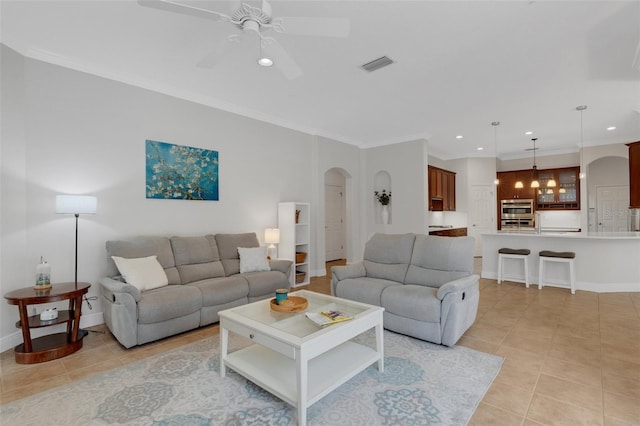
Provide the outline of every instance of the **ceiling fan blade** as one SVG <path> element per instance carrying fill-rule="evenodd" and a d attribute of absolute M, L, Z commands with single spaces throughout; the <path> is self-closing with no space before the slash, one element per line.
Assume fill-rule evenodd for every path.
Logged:
<path fill-rule="evenodd" d="M 302 75 L 302 71 L 293 58 L 289 55 L 278 41 L 272 38 L 263 37 L 263 47 L 264 51 L 273 61 L 275 66 L 284 74 L 287 79 L 292 80 Z"/>
<path fill-rule="evenodd" d="M 262 12 L 271 17 L 272 16 L 272 8 L 270 4 L 267 0 L 263 0 L 262 5 Z"/>
<path fill-rule="evenodd" d="M 326 37 L 347 37 L 350 32 L 350 21 L 346 18 L 324 18 L 302 17 L 284 17 L 278 18 L 281 28 L 274 26 L 275 30 L 283 33 L 295 35 L 317 36 Z"/>
<path fill-rule="evenodd" d="M 218 43 L 212 51 L 208 54 L 199 62 L 195 65 L 199 68 L 212 68 L 220 62 L 235 45 L 239 44 L 243 39 L 243 35 L 230 35 L 223 40 Z"/>
<path fill-rule="evenodd" d="M 224 14 L 176 2 L 167 0 L 138 0 L 138 4 L 142 6 L 181 14 L 195 17 L 208 19 L 216 21 L 218 20 L 227 21 L 231 21 L 230 17 Z"/>

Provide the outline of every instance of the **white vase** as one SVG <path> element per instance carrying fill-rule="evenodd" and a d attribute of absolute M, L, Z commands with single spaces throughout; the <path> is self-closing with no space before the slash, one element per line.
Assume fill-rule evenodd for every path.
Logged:
<path fill-rule="evenodd" d="M 386 224 L 385 225 L 389 223 L 389 215 L 388 206 L 386 205 L 382 205 L 381 217 L 382 219 L 382 224 Z"/>

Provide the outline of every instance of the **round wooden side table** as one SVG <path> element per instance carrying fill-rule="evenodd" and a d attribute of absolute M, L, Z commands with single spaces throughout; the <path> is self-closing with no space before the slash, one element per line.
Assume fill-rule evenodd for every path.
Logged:
<path fill-rule="evenodd" d="M 54 283 L 51 288 L 46 290 L 37 290 L 32 287 L 12 291 L 4 295 L 9 304 L 18 306 L 20 319 L 15 326 L 22 328 L 23 343 L 15 347 L 15 361 L 20 364 L 33 364 L 57 359 L 75 352 L 82 348 L 82 340 L 83 336 L 79 331 L 79 326 L 83 295 L 87 293 L 91 284 L 84 282 Z M 69 306 L 68 310 L 59 311 L 58 318 L 45 321 L 41 320 L 39 315 L 28 316 L 28 305 L 56 302 L 62 300 L 69 300 Z M 30 328 L 40 328 L 67 323 L 67 331 L 44 336 L 31 340 Z"/>

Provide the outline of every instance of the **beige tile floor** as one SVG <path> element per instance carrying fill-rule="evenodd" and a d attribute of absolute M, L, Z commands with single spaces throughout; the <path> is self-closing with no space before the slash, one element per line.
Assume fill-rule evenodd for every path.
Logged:
<path fill-rule="evenodd" d="M 568 290 L 546 287 L 540 292 L 536 285 L 526 289 L 523 284 L 505 282 L 499 286 L 494 280 L 480 279 L 481 296 L 478 315 L 475 323 L 457 344 L 505 357 L 504 365 L 471 420 L 469 425 L 640 425 L 640 293 L 597 294 L 579 291 L 573 296 Z M 91 333 L 85 338 L 83 350 L 64 358 L 36 365 L 15 364 L 12 350 L 0 354 L 1 403 L 5 403 L 111 369 L 218 333 L 217 324 L 139 347 L 124 350 L 108 332 L 104 334 Z M 308 289 L 328 294 L 330 276 L 312 279 Z M 476 259 L 476 269 L 480 270 L 480 259 Z M 104 330 L 104 325 L 94 329 Z"/>

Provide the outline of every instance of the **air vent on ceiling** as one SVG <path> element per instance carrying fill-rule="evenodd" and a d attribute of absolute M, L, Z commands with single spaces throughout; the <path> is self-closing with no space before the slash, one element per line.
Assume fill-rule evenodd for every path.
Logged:
<path fill-rule="evenodd" d="M 386 56 L 382 56 L 382 57 L 376 59 L 361 66 L 364 70 L 371 72 L 391 64 L 395 62 L 394 61 Z"/>

